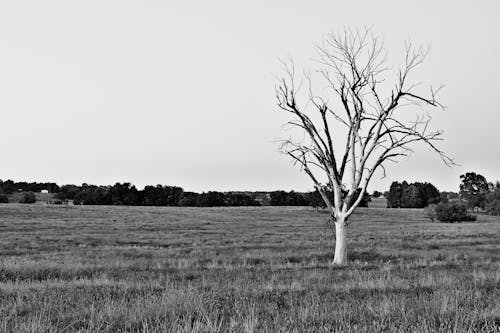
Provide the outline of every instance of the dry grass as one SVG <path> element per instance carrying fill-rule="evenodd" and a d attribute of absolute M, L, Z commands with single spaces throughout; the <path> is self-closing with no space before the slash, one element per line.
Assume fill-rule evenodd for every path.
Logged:
<path fill-rule="evenodd" d="M 325 332 L 489 332 L 500 331 L 500 219 L 482 216 L 474 223 L 448 224 L 430 223 L 420 210 L 389 210 L 380 208 L 360 209 L 354 218 L 350 234 L 350 266 L 333 268 L 327 264 L 332 258 L 332 246 L 329 230 L 325 228 L 326 214 L 307 208 L 165 208 L 143 207 L 90 207 L 23 205 L 0 205 L 0 332 Z"/>

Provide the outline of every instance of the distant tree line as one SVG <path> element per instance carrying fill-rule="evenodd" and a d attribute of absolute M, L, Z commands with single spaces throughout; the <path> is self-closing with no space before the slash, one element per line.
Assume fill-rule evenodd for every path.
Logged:
<path fill-rule="evenodd" d="M 306 193 L 305 197 L 308 202 L 310 206 L 318 208 L 326 208 L 326 205 L 318 190 Z M 372 200 L 369 194 L 365 192 L 358 206 L 359 207 L 368 207 L 368 203 Z M 334 202 L 334 196 L 333 191 L 326 190 L 325 193 L 330 198 L 330 202 Z M 355 193 L 352 199 L 353 200 L 358 197 L 362 189 L 358 188 Z M 346 197 L 349 192 L 345 190 L 342 190 L 342 200 Z M 352 201 L 349 205 L 349 208 L 352 204 Z"/>
<path fill-rule="evenodd" d="M 72 200 L 75 205 L 117 205 L 140 206 L 181 206 L 204 207 L 227 206 L 258 206 L 261 204 L 249 195 L 231 192 L 227 193 L 212 191 L 200 193 L 190 192 L 184 192 L 181 187 L 173 186 L 155 185 L 157 186 L 148 185 L 142 190 L 138 190 L 135 186 L 130 183 L 117 183 L 112 186 L 101 186 L 82 184 L 82 186 L 70 185 L 61 186 L 60 190 L 55 196 L 56 199 L 63 200 Z"/>
<path fill-rule="evenodd" d="M 51 203 L 58 203 L 70 201 L 77 205 L 117 205 L 140 206 L 175 206 L 198 207 L 241 206 L 258 206 L 262 205 L 281 206 L 308 206 L 325 208 L 325 204 L 318 191 L 307 192 L 283 191 L 279 190 L 270 192 L 225 192 L 211 191 L 200 193 L 185 191 L 180 187 L 176 186 L 152 185 L 145 186 L 143 190 L 139 190 L 129 182 L 112 185 L 102 186 L 88 184 L 59 186 L 54 183 L 34 183 L 7 181 L 0 181 L 0 203 L 8 203 L 8 195 L 19 192 L 29 192 L 29 199 L 27 193 L 21 200 L 25 203 L 35 202 L 33 192 L 39 192 L 45 190 L 53 194 L 55 201 Z M 366 207 L 370 197 L 366 194 L 361 204 L 362 207 Z"/>
<path fill-rule="evenodd" d="M 261 206 L 265 200 L 258 200 L 256 193 L 223 192 L 211 191 L 200 193 L 185 191 L 180 187 L 174 186 L 147 186 L 141 191 L 129 183 L 118 183 L 113 186 L 99 186 L 83 184 L 82 186 L 68 185 L 63 185 L 55 197 L 60 200 L 73 200 L 73 204 L 96 205 L 120 205 L 143 206 L 170 206 L 203 207 L 246 206 Z M 305 206 L 324 207 L 324 203 L 317 192 L 311 192 L 301 193 L 293 191 L 274 191 L 265 194 L 270 206 Z M 367 200 L 362 204 L 367 207 Z"/>
<path fill-rule="evenodd" d="M 310 203 L 306 195 L 304 194 L 292 191 L 288 192 L 279 190 L 281 191 L 274 191 L 270 193 L 270 205 L 273 206 L 309 206 Z"/>
<path fill-rule="evenodd" d="M 15 192 L 41 192 L 42 190 L 46 190 L 50 193 L 56 193 L 60 190 L 59 186 L 55 183 L 48 182 L 46 183 L 40 183 L 34 182 L 30 183 L 26 182 L 15 182 L 11 180 L 2 181 L 0 178 L 0 194 L 11 194 Z"/>
<path fill-rule="evenodd" d="M 47 191 L 54 194 L 54 198 L 60 201 L 72 200 L 74 204 L 95 205 L 167 206 L 215 207 L 220 206 L 258 206 L 262 205 L 281 206 L 310 206 L 320 208 L 325 208 L 325 203 L 318 191 L 307 192 L 303 193 L 294 191 L 252 192 L 222 192 L 212 191 L 200 193 L 184 191 L 180 186 L 147 185 L 143 190 L 139 190 L 130 183 L 117 183 L 112 186 L 101 186 L 85 184 L 59 186 L 55 183 L 51 182 L 40 183 L 36 182 L 15 182 L 11 180 L 4 181 L 0 180 L 0 203 L 8 203 L 8 196 L 17 192 L 25 192 L 20 202 L 25 203 L 31 203 L 36 202 L 35 192 Z M 446 205 L 436 210 L 447 208 L 455 214 L 459 210 L 463 210 L 462 206 L 477 211 L 481 210 L 489 214 L 500 216 L 500 182 L 492 183 L 487 181 L 484 176 L 471 172 L 460 176 L 460 193 L 448 192 L 440 192 L 433 184 L 417 182 L 413 183 L 403 182 L 393 182 L 389 190 L 383 194 L 387 201 L 387 207 L 394 208 L 422 208 L 436 204 Z M 359 207 L 367 207 L 371 198 L 366 192 Z M 380 197 L 382 193 L 374 190 L 373 197 Z M 332 192 L 326 191 L 327 195 L 333 196 Z"/>

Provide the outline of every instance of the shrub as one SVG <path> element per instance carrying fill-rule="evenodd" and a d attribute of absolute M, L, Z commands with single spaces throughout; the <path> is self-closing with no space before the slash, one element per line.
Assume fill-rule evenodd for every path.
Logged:
<path fill-rule="evenodd" d="M 26 194 L 25 192 L 19 203 L 31 204 L 36 202 L 37 200 L 35 194 L 32 192 L 27 192 Z"/>
<path fill-rule="evenodd" d="M 0 203 L 8 203 L 9 201 L 7 196 L 3 194 L 0 194 Z"/>
<path fill-rule="evenodd" d="M 488 213 L 488 214 L 498 216 L 500 216 L 500 199 L 496 199 L 496 200 L 491 201 L 486 204 L 486 209 Z"/>
<path fill-rule="evenodd" d="M 437 218 L 436 209 L 437 205 L 435 204 L 429 204 L 424 210 L 426 217 L 428 217 L 433 223 L 436 218 Z"/>
<path fill-rule="evenodd" d="M 467 221 L 476 221 L 477 217 L 468 213 L 467 208 L 464 203 L 458 202 L 451 202 L 447 203 L 443 203 L 436 206 L 435 210 L 437 219 L 442 222 L 449 222 L 454 223 L 452 222 Z"/>

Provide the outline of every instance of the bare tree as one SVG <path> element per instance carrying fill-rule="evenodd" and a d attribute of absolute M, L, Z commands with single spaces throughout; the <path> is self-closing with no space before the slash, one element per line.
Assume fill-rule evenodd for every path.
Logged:
<path fill-rule="evenodd" d="M 347 233 L 348 219 L 358 206 L 376 169 L 385 174 L 384 163 L 411 155 L 413 144 L 420 142 L 425 144 L 438 154 L 448 166 L 455 162 L 434 144 L 441 139 L 442 131 L 429 131 L 430 116 L 426 112 L 427 107 L 443 107 L 436 99 L 437 91 L 431 87 L 427 93 L 421 93 L 421 84 L 407 84 L 411 72 L 424 62 L 429 48 L 417 47 L 407 41 L 403 64 L 396 73 L 395 82 L 391 84 L 383 80 L 391 70 L 387 67 L 388 55 L 382 39 L 373 35 L 371 29 L 366 28 L 361 30 L 346 29 L 342 32 L 328 34 L 321 45 L 317 46 L 318 57 L 316 61 L 318 68 L 313 72 L 304 72 L 302 79 L 298 83 L 292 60 L 288 63 L 283 62 L 284 74 L 276 88 L 276 96 L 279 108 L 291 114 L 292 118 L 288 124 L 299 129 L 304 136 L 301 140 L 286 139 L 281 143 L 281 151 L 287 154 L 311 179 L 331 213 L 330 219 L 335 235 L 335 254 L 332 264 L 344 264 L 347 260 Z M 413 110 L 415 118 L 408 117 L 408 112 Z"/>

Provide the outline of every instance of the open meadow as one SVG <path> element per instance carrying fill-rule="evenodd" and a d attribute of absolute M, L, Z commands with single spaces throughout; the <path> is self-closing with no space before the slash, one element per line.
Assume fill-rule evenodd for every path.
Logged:
<path fill-rule="evenodd" d="M 348 248 L 349 266 L 329 267 L 333 254 L 331 231 L 325 225 L 327 214 L 308 207 L 196 208 L 156 207 L 62 206 L 8 204 L 0 207 L 0 332 L 347 332 L 500 332 L 500 219 L 481 215 L 477 222 L 449 224 L 432 222 L 425 217 L 422 210 L 371 208 L 359 208 L 351 220 Z"/>

